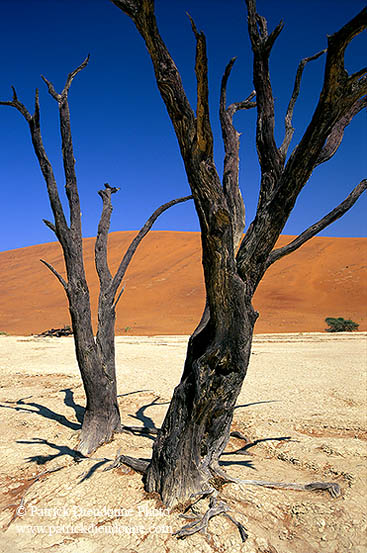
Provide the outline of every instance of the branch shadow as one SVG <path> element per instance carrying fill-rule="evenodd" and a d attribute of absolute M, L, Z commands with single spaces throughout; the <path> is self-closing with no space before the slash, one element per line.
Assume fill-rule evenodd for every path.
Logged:
<path fill-rule="evenodd" d="M 80 424 L 81 425 L 83 421 L 85 409 L 80 405 L 75 403 L 74 396 L 74 392 L 70 389 L 72 388 L 66 388 L 59 391 L 65 393 L 64 404 L 74 410 L 75 416 L 77 420 Z"/>
<path fill-rule="evenodd" d="M 298 441 L 291 438 L 291 436 L 284 436 L 286 437 L 264 438 L 255 440 L 252 442 L 245 445 L 241 448 L 237 450 L 229 452 L 223 452 L 222 455 L 246 454 L 247 451 L 260 443 L 270 441 Z"/>
<path fill-rule="evenodd" d="M 157 403 L 161 396 L 159 396 L 149 403 L 144 405 L 137 410 L 134 415 L 130 414 L 128 416 L 134 419 L 141 421 L 143 424 L 141 431 L 137 432 L 133 430 L 131 432 L 134 434 L 144 435 L 146 437 L 154 441 L 156 437 L 151 435 L 148 433 L 144 433 L 144 429 L 152 429 L 158 432 L 159 428 L 155 424 L 152 418 L 146 415 L 145 412 L 149 407 L 165 405 L 169 404 L 169 401 Z"/>
<path fill-rule="evenodd" d="M 45 439 L 38 438 L 34 438 L 31 440 L 19 440 L 15 443 L 37 445 L 45 445 L 57 451 L 55 454 L 43 455 L 37 455 L 26 458 L 26 461 L 30 463 L 33 462 L 39 465 L 43 465 L 57 458 L 65 456 L 71 457 L 76 462 L 80 462 L 84 460 L 93 459 L 93 458 L 85 456 L 76 450 L 64 445 L 58 445 Z M 89 470 L 82 474 L 81 478 L 78 483 L 79 484 L 90 478 L 96 471 L 99 468 L 105 464 L 113 460 L 109 458 L 95 459 L 97 462 Z"/>
<path fill-rule="evenodd" d="M 45 439 L 39 438 L 32 438 L 32 440 L 17 440 L 16 443 L 24 444 L 39 445 L 45 445 L 58 451 L 54 454 L 44 455 L 37 455 L 26 458 L 26 462 L 34 462 L 38 465 L 43 465 L 50 461 L 63 456 L 68 456 L 72 458 L 76 461 L 79 461 L 87 458 L 78 451 L 67 446 L 60 446 Z"/>
<path fill-rule="evenodd" d="M 92 477 L 93 475 L 97 470 L 99 468 L 105 464 L 112 461 L 111 459 L 106 458 L 101 460 L 96 463 L 87 471 L 83 474 L 78 482 L 78 484 L 80 484 Z"/>
<path fill-rule="evenodd" d="M 254 465 L 252 460 L 237 461 L 235 460 L 224 460 L 224 461 L 220 459 L 219 462 L 219 466 L 228 467 L 236 465 L 254 470 L 257 470 Z"/>
<path fill-rule="evenodd" d="M 153 390 L 143 389 L 145 390 L 139 390 L 131 392 L 130 392 L 123 394 L 118 394 L 117 397 L 125 397 L 127 396 L 136 394 L 146 392 L 153 392 Z"/>
<path fill-rule="evenodd" d="M 241 405 L 236 405 L 234 408 L 234 409 L 245 408 L 256 405 L 263 404 L 279 402 L 279 400 L 265 400 L 261 401 L 253 402 L 247 404 Z"/>
<path fill-rule="evenodd" d="M 7 403 L 14 403 L 14 406 L 8 405 L 0 404 L 0 408 L 5 408 L 12 409 L 16 411 L 19 411 L 37 414 L 49 420 L 53 420 L 70 429 L 75 431 L 81 429 L 81 422 L 76 423 L 68 420 L 64 415 L 58 413 L 53 410 L 38 403 L 34 402 L 25 402 L 24 400 L 33 396 L 29 396 L 21 399 L 15 402 L 4 402 Z M 82 409 L 81 407 L 76 405 L 77 408 Z M 78 411 L 78 416 L 80 415 L 80 411 Z"/>

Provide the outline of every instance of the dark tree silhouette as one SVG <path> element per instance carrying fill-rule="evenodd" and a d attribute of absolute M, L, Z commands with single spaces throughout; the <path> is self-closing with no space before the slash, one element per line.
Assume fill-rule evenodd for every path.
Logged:
<path fill-rule="evenodd" d="M 363 180 L 340 205 L 286 246 L 273 250 L 276 242 L 294 206 L 298 196 L 316 166 L 330 159 L 338 149 L 345 128 L 354 116 L 367 105 L 367 68 L 349 75 L 344 67 L 344 52 L 351 40 L 367 26 L 367 12 L 366 8 L 329 39 L 327 49 L 300 62 L 285 120 L 285 137 L 279 147 L 274 138 L 274 102 L 269 72 L 269 57 L 274 44 L 283 27 L 282 22 L 270 33 L 265 18 L 257 13 L 255 0 L 246 0 L 248 15 L 248 30 L 252 46 L 254 91 L 242 102 L 226 106 L 226 86 L 234 61 L 230 61 L 225 71 L 221 89 L 220 114 L 225 148 L 224 175 L 221 183 L 213 159 L 213 138 L 209 118 L 206 37 L 192 25 L 196 41 L 197 104 L 195 113 L 186 96 L 178 70 L 159 32 L 156 21 L 153 0 L 112 0 L 115 5 L 131 18 L 144 40 L 153 64 L 156 81 L 176 134 L 201 226 L 202 251 L 207 303 L 202 319 L 189 341 L 184 371 L 154 445 L 151 463 L 140 463 L 140 469 L 145 472 L 146 491 L 158 492 L 166 506 L 186 502 L 192 494 L 206 493 L 214 481 L 232 481 L 217 465 L 229 437 L 234 407 L 245 376 L 249 360 L 254 325 L 258 315 L 251 304 L 254 293 L 269 266 L 277 260 L 295 250 L 321 230 L 341 216 L 351 207 L 366 188 L 367 180 Z M 244 229 L 244 208 L 238 184 L 238 160 L 239 136 L 231 121 L 237 110 L 255 106 L 257 111 L 256 143 L 261 173 L 260 191 L 256 215 L 235 254 Z M 302 73 L 306 64 L 326 54 L 324 78 L 320 95 L 314 114 L 300 142 L 286 158 L 293 134 L 292 120 L 293 112 L 300 89 Z"/>
<path fill-rule="evenodd" d="M 119 289 L 128 266 L 139 244 L 160 214 L 175 204 L 188 200 L 191 196 L 173 200 L 159 207 L 151 216 L 130 244 L 114 276 L 110 272 L 107 259 L 108 235 L 112 210 L 111 196 L 120 189 L 105 183 L 104 188 L 98 192 L 102 200 L 103 204 L 95 245 L 95 263 L 100 285 L 98 308 L 98 326 L 96 339 L 93 334 L 89 292 L 84 269 L 80 202 L 75 169 L 68 99 L 68 93 L 73 79 L 88 64 L 89 55 L 80 66 L 68 75 L 65 86 L 61 93 L 57 93 L 52 83 L 42 76 L 50 94 L 58 102 L 59 111 L 65 184 L 70 216 L 69 225 L 63 209 L 54 173 L 43 144 L 40 125 L 40 110 L 38 89 L 35 96 L 35 110 L 33 116 L 19 100 L 13 86 L 13 97 L 11 101 L 2 101 L 0 104 L 16 108 L 28 122 L 34 150 L 47 186 L 48 194 L 55 222 L 43 221 L 54 232 L 62 247 L 67 276 L 66 280 L 46 260 L 41 260 L 57 278 L 65 290 L 68 300 L 72 323 L 76 355 L 84 386 L 87 401 L 78 448 L 81 453 L 86 454 L 90 453 L 100 445 L 110 440 L 115 432 L 122 430 L 116 390 L 115 352 L 114 342 L 116 306 L 123 291 Z"/>

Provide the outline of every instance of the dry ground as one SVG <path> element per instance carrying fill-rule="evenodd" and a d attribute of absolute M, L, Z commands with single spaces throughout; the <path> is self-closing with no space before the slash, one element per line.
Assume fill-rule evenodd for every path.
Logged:
<path fill-rule="evenodd" d="M 325 492 L 284 491 L 226 484 L 221 493 L 231 509 L 231 513 L 246 527 L 249 537 L 243 545 L 236 527 L 222 515 L 211 520 L 208 533 L 178 540 L 171 534 L 185 523 L 178 512 L 166 513 L 156 499 L 143 492 L 141 476 L 128 468 L 102 472 L 119 449 L 126 454 L 149 459 L 152 441 L 149 437 L 121 434 L 86 460 L 75 462 L 73 448 L 76 443 L 84 399 L 74 355 L 72 338 L 32 338 L 0 337 L 1 373 L 1 406 L 0 479 L 2 488 L 0 550 L 13 553 L 166 553 L 170 552 L 319 553 L 363 553 L 367 551 L 366 521 L 366 334 L 314 334 L 257 335 L 255 339 L 250 367 L 235 413 L 233 427 L 246 436 L 247 442 L 232 437 L 222 460 L 224 469 L 236 477 L 300 482 L 337 481 L 342 489 L 342 496 L 334 500 Z M 117 337 L 117 356 L 119 400 L 124 424 L 160 426 L 174 386 L 179 381 L 187 339 L 182 336 L 158 337 Z M 59 467 L 59 471 L 43 473 Z"/>

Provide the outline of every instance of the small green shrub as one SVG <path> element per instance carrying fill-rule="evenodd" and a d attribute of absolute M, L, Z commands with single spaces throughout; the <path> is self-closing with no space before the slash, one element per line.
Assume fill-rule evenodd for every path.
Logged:
<path fill-rule="evenodd" d="M 348 332 L 353 331 L 358 329 L 359 326 L 360 325 L 349 319 L 347 320 L 341 317 L 336 318 L 332 317 L 328 317 L 324 320 L 329 326 L 329 328 L 325 329 L 328 332 Z"/>
<path fill-rule="evenodd" d="M 0 335 L 8 336 L 8 333 L 4 331 L 0 331 Z"/>

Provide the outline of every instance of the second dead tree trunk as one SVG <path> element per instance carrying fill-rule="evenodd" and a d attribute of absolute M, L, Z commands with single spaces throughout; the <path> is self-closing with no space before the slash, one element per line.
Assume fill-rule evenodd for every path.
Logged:
<path fill-rule="evenodd" d="M 338 149 L 346 126 L 366 104 L 367 81 L 366 68 L 350 76 L 344 68 L 344 52 L 350 41 L 367 26 L 367 9 L 363 11 L 338 32 L 328 38 L 328 49 L 302 61 L 299 66 L 285 121 L 285 137 L 281 147 L 277 146 L 274 137 L 274 103 L 269 73 L 269 58 L 272 47 L 283 27 L 282 22 L 269 34 L 266 20 L 256 12 L 256 0 L 247 0 L 248 28 L 254 57 L 253 76 L 255 91 L 244 101 L 226 107 L 226 85 L 234 60 L 228 64 L 222 83 L 220 114 L 226 154 L 222 184 L 213 161 L 213 139 L 209 118 L 206 43 L 204 34 L 198 32 L 192 20 L 196 42 L 197 108 L 194 114 L 183 88 L 180 75 L 159 33 L 155 17 L 153 0 L 111 0 L 132 19 L 144 40 L 152 61 L 159 90 L 175 130 L 201 226 L 202 253 L 207 303 L 201 322 L 190 339 L 182 378 L 175 390 L 164 421 L 153 447 L 152 460 L 145 470 L 146 491 L 159 493 L 164 503 L 169 506 L 187 502 L 193 494 L 205 493 L 219 476 L 225 482 L 226 475 L 217 464 L 229 438 L 234 407 L 247 370 L 251 348 L 253 330 L 257 315 L 252 306 L 253 295 L 266 270 L 272 263 L 296 249 L 346 212 L 366 189 L 367 181 L 363 180 L 339 206 L 283 248 L 273 249 L 299 194 L 315 167 L 331 158 Z M 238 134 L 231 123 L 235 111 L 256 106 L 257 112 L 256 142 L 261 172 L 261 180 L 257 213 L 236 253 L 244 227 L 244 209 L 238 185 Z M 301 141 L 286 161 L 287 152 L 293 135 L 292 118 L 295 103 L 299 93 L 302 74 L 305 64 L 327 53 L 323 86 L 314 115 Z"/>
<path fill-rule="evenodd" d="M 52 83 L 43 77 L 50 94 L 58 102 L 62 143 L 62 152 L 65 180 L 65 189 L 69 206 L 70 220 L 68 225 L 60 199 L 58 189 L 51 164 L 47 156 L 41 136 L 39 95 L 37 90 L 33 116 L 18 99 L 15 89 L 13 87 L 13 99 L 0 104 L 16 108 L 27 121 L 30 129 L 33 146 L 46 184 L 49 198 L 54 217 L 54 223 L 44 220 L 45 224 L 54 232 L 62 247 L 67 275 L 66 280 L 46 260 L 41 260 L 57 278 L 62 285 L 67 295 L 72 323 L 76 355 L 86 395 L 86 406 L 77 450 L 82 454 L 86 455 L 92 452 L 99 446 L 111 440 L 114 433 L 122 430 L 118 404 L 115 362 L 115 328 L 116 306 L 123 291 L 119 289 L 128 266 L 140 242 L 149 231 L 158 216 L 172 206 L 190 199 L 191 196 L 173 200 L 159 207 L 151 216 L 130 244 L 114 276 L 110 272 L 107 260 L 107 246 L 112 208 L 111 196 L 119 190 L 105 183 L 105 189 L 98 191 L 103 203 L 95 246 L 95 263 L 100 285 L 98 308 L 98 326 L 96 338 L 93 333 L 89 291 L 84 268 L 80 202 L 76 178 L 68 100 L 68 92 L 74 77 L 88 64 L 89 55 L 84 62 L 68 76 L 65 86 L 61 93 L 57 93 Z"/>

